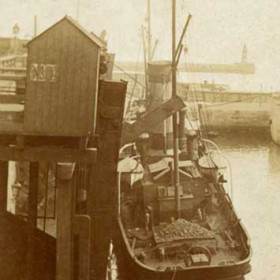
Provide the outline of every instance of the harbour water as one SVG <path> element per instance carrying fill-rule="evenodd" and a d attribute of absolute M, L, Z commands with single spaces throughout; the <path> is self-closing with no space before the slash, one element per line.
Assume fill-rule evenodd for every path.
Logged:
<path fill-rule="evenodd" d="M 279 238 L 280 234 L 280 147 L 276 146 L 271 140 L 269 135 L 265 134 L 231 133 L 233 134 L 220 135 L 214 140 L 220 147 L 225 155 L 230 161 L 232 173 L 233 193 L 233 202 L 237 213 L 243 222 L 249 234 L 253 251 L 252 262 L 251 260 L 252 269 L 251 273 L 246 276 L 246 280 L 276 280 L 280 279 L 280 266 L 279 262 L 280 256 L 280 242 Z"/>
<path fill-rule="evenodd" d="M 230 162 L 229 170 L 231 170 L 232 176 L 232 185 L 233 201 L 236 212 L 245 226 L 250 236 L 253 252 L 251 264 L 253 270 L 244 278 L 247 280 L 280 280 L 280 266 L 279 262 L 280 256 L 280 243 L 279 239 L 280 233 L 280 148 L 273 143 L 268 133 L 257 133 L 237 132 L 229 134 L 219 134 L 214 140 L 221 149 L 222 153 Z M 231 193 L 230 187 L 228 185 L 228 193 Z M 127 280 L 121 276 L 119 280 Z"/>

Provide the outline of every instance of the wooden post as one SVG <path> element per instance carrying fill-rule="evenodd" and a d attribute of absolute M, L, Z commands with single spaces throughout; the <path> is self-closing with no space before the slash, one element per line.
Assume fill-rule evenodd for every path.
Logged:
<path fill-rule="evenodd" d="M 77 269 L 74 269 L 75 279 L 84 280 L 90 280 L 90 253 L 91 245 L 90 247 L 91 241 L 91 218 L 86 215 L 74 215 L 73 228 L 74 241 L 78 241 L 76 245 L 74 242 L 74 252 L 79 256 L 75 256 L 76 261 L 75 265 Z M 75 251 L 76 248 L 76 252 Z"/>
<path fill-rule="evenodd" d="M 74 198 L 74 193 L 72 185 L 72 177 L 74 166 L 74 164 L 64 163 L 66 164 L 61 163 L 57 165 L 57 232 L 57 240 L 56 263 L 56 280 L 72 280 L 73 267 L 72 240 L 72 226 Z"/>
<path fill-rule="evenodd" d="M 0 161 L 0 215 L 4 214 L 6 212 L 7 208 L 7 190 L 8 172 L 8 162 L 6 161 Z"/>
<path fill-rule="evenodd" d="M 100 136 L 97 143 L 98 154 L 96 164 L 91 164 L 90 185 L 88 190 L 87 203 L 88 214 L 91 219 L 91 272 L 90 279 L 106 279 L 106 274 L 109 248 L 113 232 L 113 221 L 114 205 L 116 205 L 117 181 L 117 167 L 120 144 L 123 111 L 125 99 L 126 84 L 124 83 L 100 81 L 97 125 L 96 133 Z M 107 100 L 111 100 L 109 104 Z"/>
<path fill-rule="evenodd" d="M 38 187 L 39 167 L 39 163 L 37 162 L 30 162 L 29 177 L 29 183 L 28 206 L 28 223 L 27 227 L 28 233 L 28 244 L 27 249 L 28 247 L 27 258 L 27 279 L 30 280 L 36 280 L 34 271 L 36 270 L 35 262 L 36 262 L 34 254 L 35 248 L 35 233 L 37 225 L 37 205 Z"/>

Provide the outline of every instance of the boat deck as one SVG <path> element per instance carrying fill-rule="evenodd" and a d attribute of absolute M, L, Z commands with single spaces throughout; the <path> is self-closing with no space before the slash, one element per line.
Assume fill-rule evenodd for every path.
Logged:
<path fill-rule="evenodd" d="M 214 213 L 207 215 L 205 219 L 214 236 L 214 239 L 200 238 L 191 238 L 183 240 L 159 243 L 155 243 L 154 232 L 147 233 L 145 227 L 132 227 L 127 230 L 127 235 L 135 254 L 143 263 L 145 265 L 156 270 L 164 270 L 169 268 L 167 267 L 176 267 L 185 268 L 189 266 L 187 263 L 188 248 L 191 248 L 192 246 L 205 248 L 211 252 L 211 257 L 207 256 L 207 252 L 199 251 L 192 255 L 192 266 L 200 266 L 207 265 L 216 266 L 234 264 L 242 260 L 242 253 L 241 244 L 236 240 L 232 236 L 227 218 L 222 207 L 216 207 Z"/>

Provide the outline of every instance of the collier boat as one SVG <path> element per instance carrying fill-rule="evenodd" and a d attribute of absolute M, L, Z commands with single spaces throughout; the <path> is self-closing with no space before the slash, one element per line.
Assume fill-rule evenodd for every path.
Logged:
<path fill-rule="evenodd" d="M 186 112 L 183 102 L 176 95 L 176 55 L 174 43 L 175 39 L 173 34 L 173 62 L 149 63 L 150 98 L 156 100 L 152 109 L 150 105 L 149 112 L 138 118 L 137 122 L 123 126 L 123 147 L 120 153 L 120 160 L 118 166 L 118 195 L 117 228 L 114 244 L 120 273 L 124 279 L 157 279 L 220 280 L 224 279 L 231 280 L 243 279 L 244 275 L 250 272 L 251 247 L 248 235 L 233 206 L 232 201 L 225 188 L 226 165 L 220 152 L 211 150 L 204 140 L 198 127 L 193 126 L 185 131 L 186 125 Z M 175 19 L 175 1 L 173 0 L 173 31 Z M 181 119 L 178 125 L 177 116 L 178 111 Z M 178 127 L 180 133 L 178 138 Z"/>

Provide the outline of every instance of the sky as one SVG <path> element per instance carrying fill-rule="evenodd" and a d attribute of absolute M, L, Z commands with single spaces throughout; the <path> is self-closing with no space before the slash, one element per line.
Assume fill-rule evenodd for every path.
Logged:
<path fill-rule="evenodd" d="M 248 61 L 255 63 L 257 70 L 256 74 L 258 86 L 265 84 L 267 88 L 280 89 L 280 81 L 277 81 L 280 74 L 280 0 L 177 0 L 176 18 L 177 28 L 176 36 L 178 40 L 188 13 L 193 15 L 184 42 L 188 47 L 188 53 L 182 57 L 182 61 L 207 63 L 240 62 L 242 49 L 245 43 L 248 49 Z M 84 27 L 98 35 L 104 28 L 107 32 L 107 38 L 109 45 L 109 51 L 116 53 L 117 60 L 131 60 L 138 61 L 143 60 L 143 46 L 141 34 L 141 26 L 146 24 L 145 20 L 147 8 L 146 0 L 4 0 L 0 0 L 0 36 L 12 36 L 12 27 L 16 23 L 20 26 L 20 37 L 33 36 L 34 16 L 37 15 L 38 21 L 38 32 L 40 33 L 67 14 L 77 19 L 77 8 L 79 2 L 79 21 Z M 151 0 L 151 15 L 152 35 L 153 43 L 157 38 L 159 42 L 155 55 L 155 59 L 171 59 L 171 0 Z"/>

